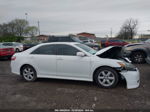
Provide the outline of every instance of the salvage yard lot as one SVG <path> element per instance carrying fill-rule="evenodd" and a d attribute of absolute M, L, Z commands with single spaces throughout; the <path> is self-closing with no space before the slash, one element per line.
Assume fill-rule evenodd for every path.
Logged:
<path fill-rule="evenodd" d="M 146 64 L 136 65 L 139 69 L 141 74 L 141 83 L 140 87 L 136 89 L 128 90 L 125 87 L 125 82 L 120 82 L 118 86 L 116 88 L 110 89 L 103 89 L 98 87 L 94 84 L 90 82 L 75 81 L 48 79 L 39 79 L 35 82 L 26 82 L 19 77 L 20 76 L 15 75 L 10 72 L 10 61 L 2 60 L 0 62 L 0 109 L 150 109 L 150 65 Z"/>

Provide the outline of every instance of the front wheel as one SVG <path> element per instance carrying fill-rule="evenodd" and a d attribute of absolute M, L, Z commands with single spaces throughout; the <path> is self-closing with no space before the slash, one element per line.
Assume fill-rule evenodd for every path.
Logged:
<path fill-rule="evenodd" d="M 94 81 L 96 82 L 98 86 L 105 88 L 112 88 L 116 86 L 118 82 L 119 79 L 118 74 L 115 70 L 109 67 L 103 67 L 99 69 L 98 69 L 95 74 L 94 77 Z"/>
<path fill-rule="evenodd" d="M 37 79 L 37 75 L 35 70 L 32 66 L 28 65 L 24 65 L 26 66 L 23 66 L 21 70 L 21 74 L 24 80 L 28 81 L 29 82 L 35 81 Z"/>

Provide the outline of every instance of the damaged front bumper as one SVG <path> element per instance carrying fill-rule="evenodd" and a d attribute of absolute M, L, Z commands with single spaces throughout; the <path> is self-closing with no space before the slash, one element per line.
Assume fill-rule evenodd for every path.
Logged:
<path fill-rule="evenodd" d="M 140 83 L 140 74 L 138 69 L 137 68 L 133 71 L 131 71 L 125 70 L 120 72 L 121 75 L 125 78 L 127 85 L 127 89 L 133 89 L 139 87 Z"/>
<path fill-rule="evenodd" d="M 150 57 L 147 57 L 146 60 L 147 63 L 150 64 Z"/>

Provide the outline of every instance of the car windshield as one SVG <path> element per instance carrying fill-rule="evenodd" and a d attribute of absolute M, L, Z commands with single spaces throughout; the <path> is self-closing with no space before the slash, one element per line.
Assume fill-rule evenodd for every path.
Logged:
<path fill-rule="evenodd" d="M 77 46 L 89 53 L 94 55 L 97 51 L 83 44 L 76 44 L 76 46 Z"/>

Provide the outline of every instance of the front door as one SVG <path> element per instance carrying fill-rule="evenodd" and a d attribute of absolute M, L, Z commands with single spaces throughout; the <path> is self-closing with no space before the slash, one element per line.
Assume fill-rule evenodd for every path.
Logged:
<path fill-rule="evenodd" d="M 82 52 L 80 51 L 76 48 L 70 45 L 66 45 L 60 44 L 57 48 L 57 58 L 56 56 L 57 64 L 57 75 L 59 75 L 65 77 L 83 78 L 88 78 L 90 75 L 90 57 L 86 56 L 84 57 L 80 57 L 75 54 L 78 52 Z"/>

